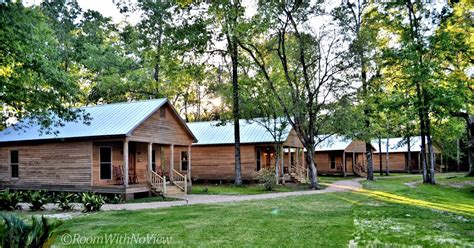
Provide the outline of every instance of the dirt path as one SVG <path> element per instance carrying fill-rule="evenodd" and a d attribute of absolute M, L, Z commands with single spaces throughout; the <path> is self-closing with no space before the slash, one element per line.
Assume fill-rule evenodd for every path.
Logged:
<path fill-rule="evenodd" d="M 208 204 L 245 201 L 254 200 L 261 200 L 287 197 L 294 196 L 308 195 L 338 192 L 344 192 L 359 189 L 363 186 L 358 182 L 364 179 L 359 178 L 354 179 L 337 181 L 331 184 L 326 188 L 322 190 L 302 191 L 275 193 L 252 195 L 187 195 L 175 196 L 183 201 L 158 202 L 137 203 L 119 204 L 107 204 L 102 207 L 102 210 L 106 211 L 115 210 L 134 210 L 149 209 L 166 208 L 175 206 L 179 206 L 199 204 Z"/>

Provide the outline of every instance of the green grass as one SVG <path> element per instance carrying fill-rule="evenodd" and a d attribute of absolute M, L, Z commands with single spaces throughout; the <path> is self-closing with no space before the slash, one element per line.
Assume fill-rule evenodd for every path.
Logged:
<path fill-rule="evenodd" d="M 455 177 L 451 175 L 438 176 L 440 185 L 416 185 L 413 189 L 403 183 L 420 180 L 419 174 L 409 178 L 396 177 L 363 183 L 366 189 L 356 193 L 337 193 L 310 195 L 267 200 L 205 205 L 194 205 L 153 210 L 100 212 L 67 220 L 61 228 L 73 235 L 80 235 L 88 238 L 111 234 L 130 235 L 134 234 L 170 237 L 169 244 L 173 246 L 209 247 L 262 247 L 345 247 L 354 242 L 360 247 L 398 247 L 411 246 L 434 247 L 474 247 L 474 211 L 462 213 L 452 211 L 452 207 L 461 206 L 474 207 L 474 194 L 470 185 L 459 188 L 448 186 L 451 181 L 462 182 L 471 181 L 473 178 Z M 64 245 L 59 237 L 55 245 Z M 117 245 L 103 245 L 99 246 L 114 247 Z M 437 209 L 445 205 L 447 209 Z"/>
<path fill-rule="evenodd" d="M 155 202 L 159 202 L 174 201 L 178 201 L 182 199 L 179 199 L 170 197 L 166 197 L 164 198 L 160 196 L 154 196 L 150 197 L 146 197 L 129 200 L 128 200 L 122 203 L 128 204 L 131 203 L 138 203 Z"/>
<path fill-rule="evenodd" d="M 289 183 L 285 185 L 279 185 L 275 187 L 272 191 L 268 191 L 263 188 L 263 186 L 256 184 L 245 184 L 241 186 L 236 186 L 232 184 L 194 184 L 192 188 L 191 194 L 200 194 L 223 195 L 251 195 L 268 193 L 277 192 L 288 192 L 306 190 L 309 188 L 306 184 L 297 184 Z M 321 187 L 324 188 L 328 184 L 341 180 L 347 180 L 355 177 L 329 176 L 320 176 L 319 179 L 319 183 L 322 183 Z"/>

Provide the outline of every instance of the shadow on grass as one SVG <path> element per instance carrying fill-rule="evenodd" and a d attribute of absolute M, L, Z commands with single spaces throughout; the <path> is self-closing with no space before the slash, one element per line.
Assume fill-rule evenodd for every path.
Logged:
<path fill-rule="evenodd" d="M 474 217 L 474 206 L 469 205 L 452 203 L 448 204 L 444 204 L 436 203 L 424 200 L 415 199 L 390 193 L 380 191 L 363 189 L 356 188 L 348 186 L 339 185 L 335 185 L 332 187 L 337 187 L 343 189 L 349 190 L 356 194 L 358 194 L 373 198 L 378 200 L 395 203 L 432 209 L 470 216 L 470 217 Z"/>

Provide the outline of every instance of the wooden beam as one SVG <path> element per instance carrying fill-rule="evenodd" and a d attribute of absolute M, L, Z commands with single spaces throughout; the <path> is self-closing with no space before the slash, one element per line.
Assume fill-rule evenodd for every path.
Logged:
<path fill-rule="evenodd" d="M 346 174 L 346 154 L 344 150 L 343 153 L 343 157 L 342 162 L 343 160 L 342 164 L 343 162 L 342 166 L 343 170 L 343 175 L 345 178 Z"/>
<path fill-rule="evenodd" d="M 123 144 L 123 156 L 124 168 L 123 183 L 125 187 L 128 187 L 129 183 L 128 181 L 129 177 L 129 142 L 125 137 Z"/>
<path fill-rule="evenodd" d="M 152 153 L 153 147 L 153 143 L 151 142 L 149 143 L 148 144 L 148 170 L 151 171 L 152 171 L 152 165 L 153 157 L 152 159 L 153 151 Z"/>
<path fill-rule="evenodd" d="M 191 163 L 191 145 L 188 145 L 188 165 L 187 176 L 189 180 L 189 186 L 192 186 L 191 173 L 191 168 L 192 170 Z"/>
<path fill-rule="evenodd" d="M 170 147 L 170 163 L 169 168 L 170 166 L 169 171 L 170 169 L 169 173 L 170 179 L 171 182 L 173 178 L 174 162 L 174 144 L 171 144 Z"/>

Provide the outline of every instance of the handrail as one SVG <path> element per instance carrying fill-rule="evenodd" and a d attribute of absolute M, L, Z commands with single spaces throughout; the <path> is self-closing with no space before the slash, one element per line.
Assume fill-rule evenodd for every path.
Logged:
<path fill-rule="evenodd" d="M 150 169 L 148 174 L 149 176 L 148 180 L 152 187 L 156 189 L 158 191 L 162 191 L 160 192 L 166 193 L 166 176 L 161 176 L 155 172 L 151 170 Z"/>
<path fill-rule="evenodd" d="M 187 193 L 187 175 L 183 175 L 174 169 L 173 168 L 172 179 L 172 183 L 182 190 L 183 190 L 186 195 Z"/>

